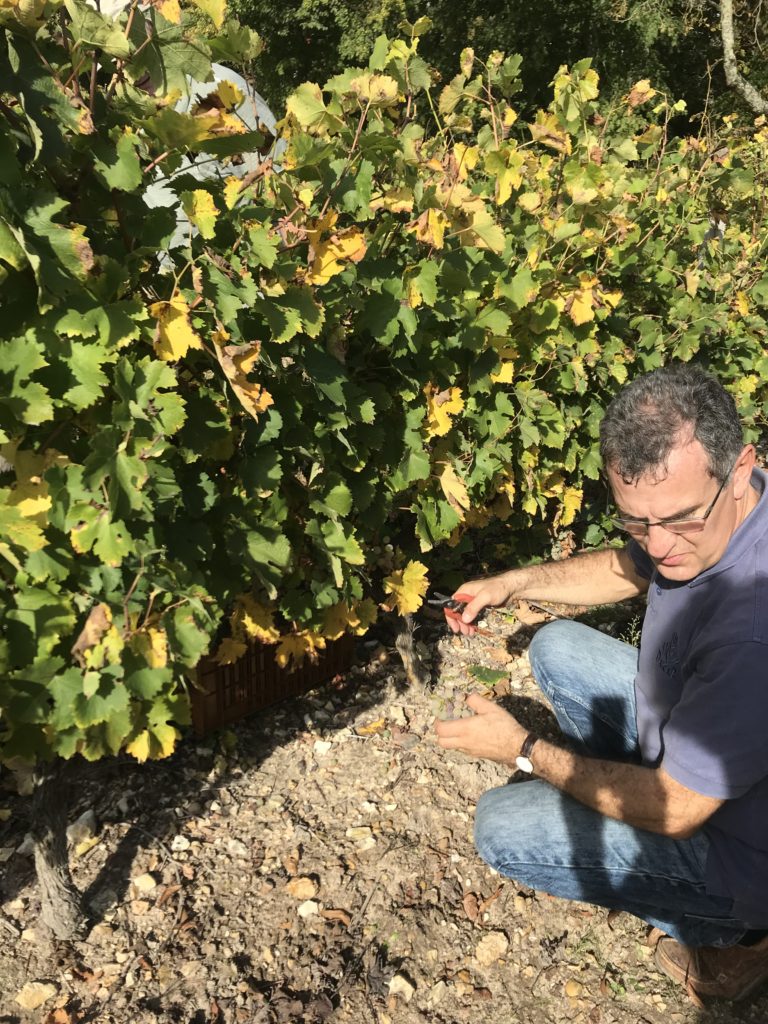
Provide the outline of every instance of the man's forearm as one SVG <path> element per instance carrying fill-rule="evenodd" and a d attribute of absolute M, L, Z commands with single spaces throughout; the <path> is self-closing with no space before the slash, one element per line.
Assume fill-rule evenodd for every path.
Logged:
<path fill-rule="evenodd" d="M 626 549 L 603 549 L 559 561 L 543 563 L 509 571 L 503 575 L 510 585 L 514 599 L 526 599 L 577 605 L 593 605 L 611 603 L 637 596 L 646 592 L 649 582 L 638 575 Z"/>
<path fill-rule="evenodd" d="M 536 775 L 585 805 L 604 815 L 627 823 L 635 827 L 679 839 L 691 836 L 720 803 L 685 789 L 660 770 L 638 765 L 586 757 L 539 739 L 532 754 Z"/>

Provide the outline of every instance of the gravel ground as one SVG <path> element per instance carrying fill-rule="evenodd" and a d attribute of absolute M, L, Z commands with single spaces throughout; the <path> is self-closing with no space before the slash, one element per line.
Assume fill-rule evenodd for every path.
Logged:
<path fill-rule="evenodd" d="M 768 1020 L 768 994 L 736 1007 L 723 1002 L 700 1010 L 655 969 L 642 922 L 630 916 L 550 898 L 491 872 L 476 855 L 471 839 L 474 803 L 483 790 L 508 780 L 505 770 L 439 750 L 432 738 L 433 717 L 457 712 L 467 691 L 491 689 L 539 731 L 551 731 L 552 718 L 530 677 L 526 650 L 537 616 L 527 613 L 528 625 L 491 615 L 490 636 L 462 641 L 426 620 L 417 633 L 417 648 L 433 679 L 429 687 L 408 687 L 398 660 L 384 648 L 368 652 L 369 663 L 302 699 L 263 713 L 214 738 L 186 741 L 170 760 L 142 766 L 125 759 L 86 769 L 74 813 L 88 812 L 73 843 L 74 878 L 94 909 L 94 925 L 84 942 L 54 943 L 42 933 L 31 859 L 18 851 L 26 829 L 27 802 L 9 791 L 0 795 L 0 809 L 12 811 L 0 834 L 0 857 L 4 871 L 0 912 L 0 1022 L 19 1024 L 147 1024 L 157 1021 L 207 1024 L 294 1022 L 480 1024 L 637 1024 L 761 1022 Z"/>

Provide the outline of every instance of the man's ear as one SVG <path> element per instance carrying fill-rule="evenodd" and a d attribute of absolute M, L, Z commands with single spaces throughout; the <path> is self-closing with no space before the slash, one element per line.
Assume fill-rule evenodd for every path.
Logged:
<path fill-rule="evenodd" d="M 747 444 L 744 448 L 737 461 L 733 474 L 733 493 L 736 500 L 743 498 L 750 484 L 752 471 L 755 465 L 756 459 L 755 447 L 751 444 Z"/>

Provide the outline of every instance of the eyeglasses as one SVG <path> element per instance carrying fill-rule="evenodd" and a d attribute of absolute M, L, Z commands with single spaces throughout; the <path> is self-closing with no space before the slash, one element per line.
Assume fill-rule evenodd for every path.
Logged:
<path fill-rule="evenodd" d="M 712 502 L 701 516 L 653 521 L 629 518 L 614 514 L 610 516 L 611 521 L 618 527 L 634 537 L 646 537 L 650 526 L 660 526 L 672 534 L 681 535 L 695 534 L 703 531 L 704 527 L 735 467 L 734 463 L 719 488 Z"/>

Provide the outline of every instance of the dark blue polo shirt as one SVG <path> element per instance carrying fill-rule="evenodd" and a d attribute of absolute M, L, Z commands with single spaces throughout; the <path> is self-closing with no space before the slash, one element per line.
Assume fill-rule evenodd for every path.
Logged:
<path fill-rule="evenodd" d="M 697 793 L 726 800 L 703 827 L 711 843 L 706 878 L 708 891 L 735 899 L 734 916 L 753 926 L 768 927 L 768 495 L 766 474 L 755 469 L 752 484 L 761 493 L 758 505 L 736 530 L 719 562 L 693 579 L 684 583 L 666 580 L 635 541 L 628 547 L 637 568 L 650 582 L 635 683 L 638 735 L 644 764 L 663 767 L 671 777 Z"/>

